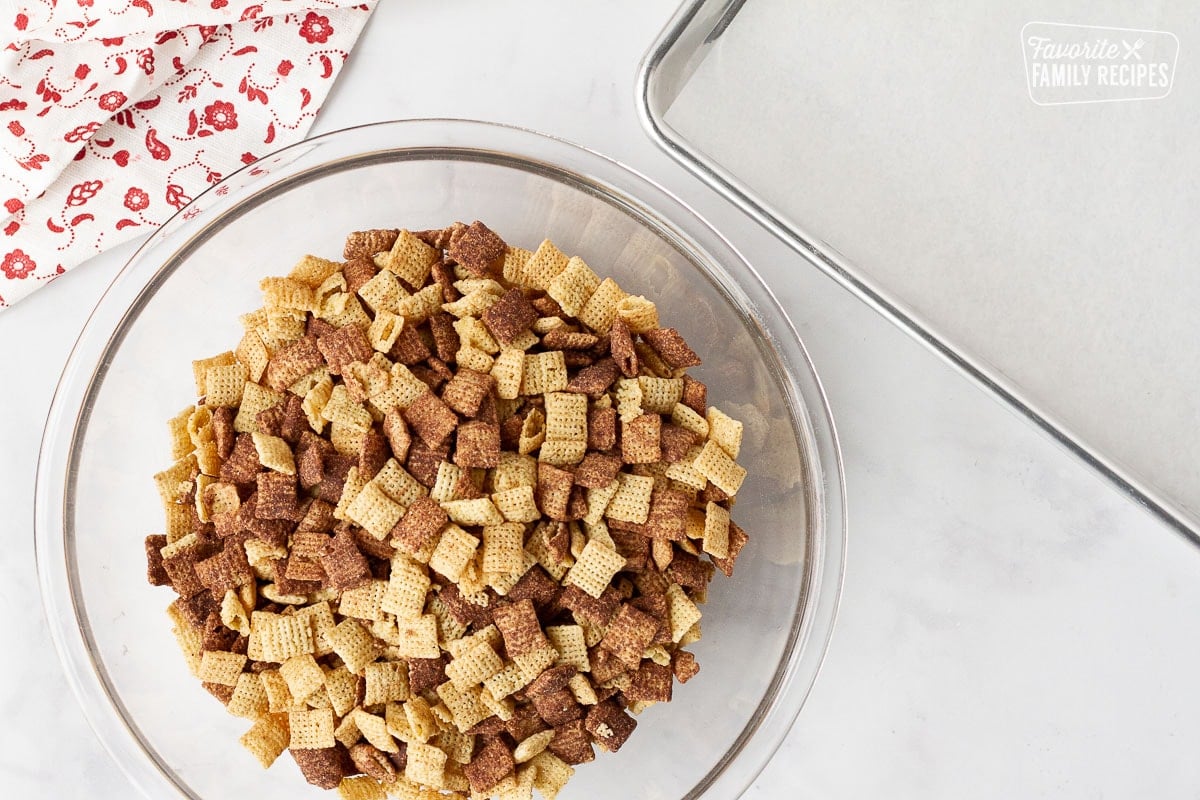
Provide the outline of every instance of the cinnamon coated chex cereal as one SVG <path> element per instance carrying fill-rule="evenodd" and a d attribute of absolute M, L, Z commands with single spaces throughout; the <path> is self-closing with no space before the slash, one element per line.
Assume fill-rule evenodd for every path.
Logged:
<path fill-rule="evenodd" d="M 188 667 L 233 714 L 257 721 L 242 740 L 266 767 L 287 747 L 307 780 L 351 798 L 379 798 L 385 789 L 410 800 L 444 797 L 511 800 L 557 795 L 577 765 L 621 746 L 636 727 L 632 715 L 671 697 L 673 682 L 690 680 L 699 665 L 682 647 L 700 638 L 700 604 L 716 569 L 728 575 L 748 538 L 729 516 L 746 471 L 737 464 L 743 425 L 709 404 L 705 385 L 686 373 L 701 361 L 675 328 L 662 328 L 654 301 L 631 293 L 548 241 L 532 251 L 508 245 L 482 222 L 412 233 L 399 227 L 358 231 L 347 237 L 343 263 L 307 256 L 287 276 L 262 279 L 264 307 L 243 316 L 238 350 L 193 363 L 198 403 L 173 418 L 169 429 L 172 466 L 155 477 L 167 519 L 163 534 L 146 538 L 148 580 L 180 595 L 169 611 Z"/>

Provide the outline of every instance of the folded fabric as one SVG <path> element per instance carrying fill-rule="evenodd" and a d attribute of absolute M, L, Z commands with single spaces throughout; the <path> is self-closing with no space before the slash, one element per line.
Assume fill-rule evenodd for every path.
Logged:
<path fill-rule="evenodd" d="M 373 2 L 351 4 L 342 0 L 263 0 L 256 2 L 165 0 L 20 0 L 3 23 L 11 40 L 0 55 L 0 310 L 91 256 L 160 225 L 212 183 L 269 152 L 303 138 L 374 7 Z"/>

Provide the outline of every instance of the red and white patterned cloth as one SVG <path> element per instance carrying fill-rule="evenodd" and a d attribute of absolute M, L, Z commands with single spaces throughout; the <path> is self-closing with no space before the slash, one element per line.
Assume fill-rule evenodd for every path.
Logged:
<path fill-rule="evenodd" d="M 303 138 L 374 7 L 374 0 L 260 0 L 255 3 L 211 0 L 0 0 L 0 32 L 8 43 L 0 53 L 0 301 L 1 310 L 92 255 L 156 227 L 221 177 L 269 152 Z"/>

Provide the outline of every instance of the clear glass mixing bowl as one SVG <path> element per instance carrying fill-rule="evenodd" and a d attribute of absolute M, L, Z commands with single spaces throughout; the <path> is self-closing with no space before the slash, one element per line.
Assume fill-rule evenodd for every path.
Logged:
<path fill-rule="evenodd" d="M 230 349 L 241 337 L 237 315 L 258 305 L 258 278 L 285 272 L 304 252 L 337 257 L 346 231 L 374 227 L 434 228 L 456 220 L 482 219 L 512 243 L 532 248 L 547 236 L 629 290 L 656 299 L 665 323 L 678 327 L 705 362 L 695 374 L 709 384 L 709 400 L 745 419 L 747 432 L 740 460 L 751 469 L 734 516 L 752 536 L 732 580 L 714 580 L 704 619 L 704 639 L 693 648 L 703 669 L 695 680 L 675 690 L 675 702 L 646 711 L 628 747 L 580 768 L 562 798 L 735 799 L 750 785 L 786 735 L 816 677 L 836 615 L 846 537 L 843 476 L 833 423 L 818 379 L 792 325 L 757 275 L 720 235 L 671 194 L 610 159 L 562 141 L 517 128 L 459 120 L 411 120 L 347 129 L 295 145 L 231 176 L 202 195 L 149 239 L 113 282 L 93 313 L 65 368 L 47 423 L 37 477 L 36 537 L 43 600 L 66 673 L 95 731 L 133 783 L 150 797 L 281 799 L 329 796 L 306 784 L 286 754 L 266 772 L 237 744 L 248 722 L 228 715 L 187 672 L 163 614 L 171 593 L 146 585 L 142 537 L 162 528 L 161 512 L 150 476 L 169 461 L 165 421 L 193 399 L 190 360 Z"/>

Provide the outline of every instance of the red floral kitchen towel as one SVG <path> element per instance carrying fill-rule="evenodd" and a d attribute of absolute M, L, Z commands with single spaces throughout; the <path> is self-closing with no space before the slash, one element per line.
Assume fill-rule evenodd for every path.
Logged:
<path fill-rule="evenodd" d="M 14 0 L 0 0 L 8 42 L 0 56 L 0 309 L 93 255 L 159 225 L 212 183 L 266 153 L 303 138 L 375 4 L 341 0 L 262 0 L 252 3 L 223 0 Z"/>

